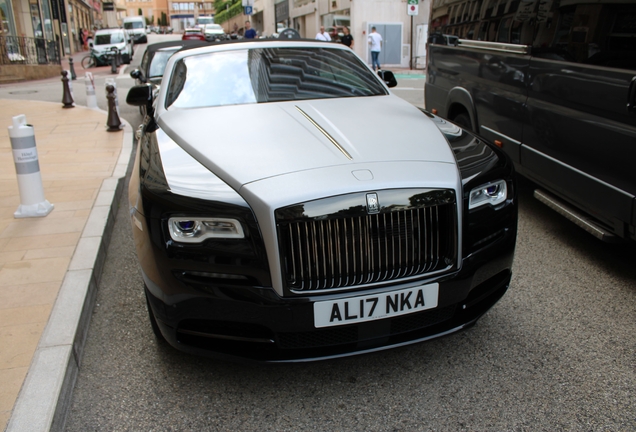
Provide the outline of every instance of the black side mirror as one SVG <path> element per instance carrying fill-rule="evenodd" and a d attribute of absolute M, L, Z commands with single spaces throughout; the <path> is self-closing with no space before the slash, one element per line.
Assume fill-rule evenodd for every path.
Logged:
<path fill-rule="evenodd" d="M 126 103 L 133 106 L 141 106 L 152 107 L 153 97 L 152 86 L 149 84 L 144 84 L 142 85 L 133 86 L 129 91 L 126 98 Z"/>
<path fill-rule="evenodd" d="M 377 74 L 386 84 L 389 88 L 391 88 L 397 86 L 397 81 L 394 75 L 391 71 L 385 70 L 378 70 Z"/>
<path fill-rule="evenodd" d="M 138 69 L 134 69 L 134 70 L 130 72 L 130 76 L 134 79 L 137 79 L 144 83 L 146 82 L 146 80 L 142 72 Z"/>

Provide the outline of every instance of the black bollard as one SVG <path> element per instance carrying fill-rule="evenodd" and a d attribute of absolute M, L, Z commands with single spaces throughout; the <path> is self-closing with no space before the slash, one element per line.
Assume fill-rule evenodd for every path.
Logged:
<path fill-rule="evenodd" d="M 111 73 L 116 74 L 117 72 L 117 59 L 115 53 L 112 53 L 111 56 Z"/>
<path fill-rule="evenodd" d="M 63 104 L 63 108 L 74 108 L 74 101 L 70 91 L 68 73 L 65 69 L 61 73 L 62 77 L 61 81 L 63 82 L 63 98 L 62 102 Z"/>
<path fill-rule="evenodd" d="M 108 132 L 118 131 L 121 130 L 121 122 L 119 117 L 117 111 L 115 100 L 116 97 L 114 93 L 115 89 L 113 85 L 106 86 L 108 105 L 108 116 L 107 120 Z"/>
<path fill-rule="evenodd" d="M 76 80 L 77 78 L 74 68 L 73 58 L 71 57 L 69 57 L 69 65 L 71 76 L 71 80 Z"/>

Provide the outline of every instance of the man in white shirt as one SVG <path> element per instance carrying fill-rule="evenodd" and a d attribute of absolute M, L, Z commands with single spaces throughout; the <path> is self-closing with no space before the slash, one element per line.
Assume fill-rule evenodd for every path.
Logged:
<path fill-rule="evenodd" d="M 368 44 L 369 42 L 372 58 L 372 66 L 374 71 L 376 71 L 376 66 L 377 64 L 377 69 L 381 69 L 380 63 L 378 58 L 381 51 L 382 43 L 382 36 L 376 31 L 376 27 L 372 27 L 372 31 L 368 37 Z"/>
<path fill-rule="evenodd" d="M 318 33 L 317 34 L 315 38 L 316 40 L 327 41 L 331 41 L 330 35 L 324 31 L 324 26 L 321 26 L 320 28 L 320 32 Z"/>

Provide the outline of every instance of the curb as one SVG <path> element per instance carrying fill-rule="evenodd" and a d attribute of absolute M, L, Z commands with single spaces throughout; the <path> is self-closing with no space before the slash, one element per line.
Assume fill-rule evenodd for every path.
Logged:
<path fill-rule="evenodd" d="M 124 129 L 122 149 L 112 176 L 104 180 L 71 260 L 46 326 L 39 342 L 25 380 L 15 404 L 5 432 L 63 431 L 81 360 L 104 263 L 117 211 L 117 206 L 123 192 L 125 178 L 133 147 L 133 130 L 128 122 L 122 119 Z"/>

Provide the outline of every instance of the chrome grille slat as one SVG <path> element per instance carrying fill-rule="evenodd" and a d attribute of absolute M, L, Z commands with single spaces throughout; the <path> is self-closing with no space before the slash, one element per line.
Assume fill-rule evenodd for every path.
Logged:
<path fill-rule="evenodd" d="M 344 288 L 405 278 L 448 269 L 456 261 L 456 223 L 454 202 L 373 214 L 359 214 L 351 217 L 305 218 L 281 222 L 279 228 L 283 274 L 287 288 L 293 291 L 309 291 Z"/>

